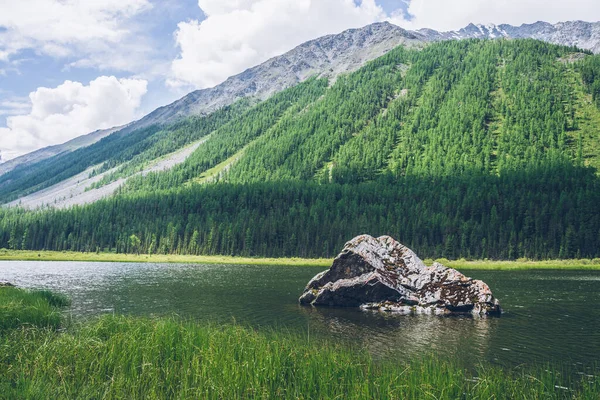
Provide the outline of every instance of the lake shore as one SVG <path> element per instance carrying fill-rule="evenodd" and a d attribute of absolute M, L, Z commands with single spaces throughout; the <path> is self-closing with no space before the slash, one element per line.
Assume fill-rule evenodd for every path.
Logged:
<path fill-rule="evenodd" d="M 142 254 L 138 255 L 134 254 L 96 253 L 72 252 L 8 250 L 0 249 L 0 261 L 67 261 L 90 262 L 121 262 L 144 263 L 175 263 L 200 264 L 256 265 L 326 267 L 330 267 L 334 259 L 278 258 L 245 257 L 229 256 L 211 256 Z M 507 261 L 483 260 L 454 260 L 438 259 L 437 261 L 451 268 L 470 270 L 554 270 L 558 269 L 573 270 L 600 270 L 600 259 L 560 260 L 553 260 L 535 261 L 529 260 Z M 434 260 L 424 259 L 426 265 L 431 265 Z"/>
<path fill-rule="evenodd" d="M 120 262 L 143 263 L 174 263 L 197 264 L 218 264 L 241 265 L 273 265 L 329 267 L 334 259 L 277 258 L 244 257 L 222 256 L 168 255 L 154 254 L 150 255 L 144 254 L 137 255 L 135 254 L 95 253 L 73 252 L 44 251 L 0 250 L 0 261 L 67 261 L 90 262 Z"/>
<path fill-rule="evenodd" d="M 593 375 L 578 377 L 562 374 L 561 366 L 523 366 L 504 368 L 482 363 L 473 370 L 466 369 L 455 360 L 426 355 L 399 361 L 374 360 L 365 349 L 350 347 L 341 343 L 311 338 L 310 332 L 262 331 L 233 324 L 221 325 L 201 324 L 176 318 L 144 318 L 128 316 L 108 315 L 83 323 L 63 323 L 60 312 L 68 303 L 68 299 L 48 292 L 30 291 L 14 288 L 1 288 L 0 293 L 5 307 L 0 309 L 0 346 L 3 350 L 0 362 L 0 398 L 120 398 L 135 399 L 158 398 L 204 399 L 285 398 L 340 398 L 363 399 L 429 398 L 444 399 L 470 398 L 587 399 L 597 398 L 600 391 L 600 379 Z"/>

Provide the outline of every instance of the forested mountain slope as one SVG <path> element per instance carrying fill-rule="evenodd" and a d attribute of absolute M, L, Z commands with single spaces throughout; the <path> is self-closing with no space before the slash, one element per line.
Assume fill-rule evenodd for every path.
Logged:
<path fill-rule="evenodd" d="M 281 55 L 268 60 L 264 63 L 231 77 L 215 87 L 194 91 L 171 104 L 159 108 L 139 120 L 122 127 L 83 136 L 62 145 L 48 147 L 7 162 L 0 164 L 0 188 L 7 181 L 20 181 L 24 175 L 37 175 L 39 170 L 48 171 L 50 163 L 52 171 L 58 165 L 70 162 L 70 156 L 64 161 L 62 157 L 67 153 L 94 143 L 107 135 L 103 132 L 109 133 L 116 132 L 111 140 L 115 142 L 130 134 L 138 138 L 145 135 L 140 132 L 149 128 L 156 130 L 181 121 L 187 118 L 207 115 L 243 99 L 252 102 L 264 100 L 285 89 L 296 85 L 314 76 L 320 76 L 334 79 L 340 74 L 356 70 L 368 62 L 386 53 L 399 45 L 412 46 L 421 46 L 425 41 L 423 36 L 388 23 L 376 23 L 359 29 L 351 29 L 337 34 L 324 36 L 305 43 Z M 56 162 L 44 163 L 46 159 L 57 155 Z M 5 177 L 1 175 L 18 168 L 15 174 Z M 39 188 L 45 188 L 57 182 L 53 179 L 51 183 L 42 184 Z M 94 147 L 93 152 L 103 152 L 102 145 Z M 76 175 L 65 176 L 62 170 L 54 173 L 66 178 Z M 19 193 L 18 197 L 29 194 L 31 189 Z M 123 139 L 123 146 L 128 146 L 131 140 Z"/>
<path fill-rule="evenodd" d="M 130 182 L 126 190 L 168 189 L 192 182 L 199 174 L 225 160 L 246 146 L 244 153 L 220 180 L 235 184 L 270 181 L 313 180 L 323 183 L 356 183 L 373 180 L 381 176 L 453 176 L 473 173 L 500 176 L 546 165 L 598 165 L 598 101 L 597 56 L 584 55 L 577 50 L 553 46 L 535 41 L 470 41 L 435 44 L 420 52 L 400 47 L 357 72 L 342 78 L 321 97 L 300 112 L 293 112 L 247 136 L 237 127 L 227 134 L 214 135 L 184 163 L 168 172 Z M 252 126 L 263 119 L 263 111 L 239 119 L 238 126 Z"/>
<path fill-rule="evenodd" d="M 0 175 L 21 166 L 21 174 L 26 173 L 29 166 L 53 156 L 66 153 L 88 145 L 115 131 L 119 137 L 156 125 L 163 126 L 193 116 L 206 115 L 242 99 L 264 100 L 276 93 L 304 81 L 310 77 L 317 76 L 335 79 L 338 75 L 358 69 L 367 62 L 385 54 L 400 44 L 413 47 L 421 47 L 431 42 L 447 40 L 504 38 L 508 39 L 531 38 L 555 44 L 579 47 L 596 53 L 600 52 L 600 22 L 569 21 L 555 24 L 540 22 L 518 26 L 506 25 L 470 25 L 457 31 L 440 32 L 429 29 L 408 31 L 386 22 L 373 24 L 359 29 L 351 29 L 338 34 L 326 36 L 312 40 L 229 79 L 215 87 L 195 91 L 172 103 L 160 108 L 122 128 L 116 128 L 103 132 L 95 132 L 64 144 L 43 149 L 0 165 Z"/>
<path fill-rule="evenodd" d="M 348 238 L 360 233 L 391 234 L 427 256 L 511 258 L 596 257 L 600 255 L 600 183 L 595 167 L 600 166 L 600 58 L 573 48 L 560 47 L 533 40 L 465 41 L 437 42 L 421 50 L 399 47 L 351 74 L 339 77 L 331 87 L 326 79 L 310 79 L 261 103 L 242 102 L 205 117 L 196 117 L 179 125 L 146 131 L 132 150 L 114 147 L 103 156 L 74 156 L 72 164 L 79 169 L 95 165 L 102 170 L 121 165 L 98 184 L 102 185 L 131 173 L 148 158 L 194 140 L 204 140 L 186 161 L 170 170 L 131 178 L 117 196 L 85 207 L 30 212 L 4 209 L 0 212 L 0 247 L 35 249 L 141 251 L 145 252 L 265 255 L 332 256 Z M 8 201 L 22 188 L 5 181 L 0 188 L 0 199 Z M 43 184 L 33 179 L 27 191 Z"/>

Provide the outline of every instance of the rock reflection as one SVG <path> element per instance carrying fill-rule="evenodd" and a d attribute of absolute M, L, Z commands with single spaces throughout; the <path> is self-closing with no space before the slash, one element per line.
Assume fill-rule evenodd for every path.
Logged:
<path fill-rule="evenodd" d="M 298 306 L 309 321 L 311 331 L 334 339 L 356 343 L 376 357 L 420 357 L 434 354 L 438 356 L 446 355 L 471 360 L 485 357 L 490 347 L 491 340 L 499 318 L 460 316 L 445 317 L 425 315 L 410 316 L 379 312 L 369 312 L 353 309 Z"/>

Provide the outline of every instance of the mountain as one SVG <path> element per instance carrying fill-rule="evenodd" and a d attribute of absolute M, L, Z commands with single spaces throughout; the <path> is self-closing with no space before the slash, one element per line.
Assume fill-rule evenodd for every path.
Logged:
<path fill-rule="evenodd" d="M 542 22 L 522 25 L 518 27 L 507 25 L 470 25 L 458 31 L 441 33 L 436 31 L 424 29 L 416 31 L 408 31 L 397 26 L 386 22 L 373 24 L 360 29 L 353 29 L 334 35 L 329 35 L 307 42 L 284 54 L 273 58 L 260 65 L 228 79 L 216 87 L 192 92 L 181 99 L 167 106 L 159 108 L 128 128 L 128 130 L 138 129 L 155 124 L 163 124 L 191 115 L 204 115 L 244 97 L 252 97 L 263 100 L 280 91 L 304 81 L 309 77 L 316 76 L 334 78 L 340 74 L 354 71 L 370 61 L 386 53 L 399 45 L 414 46 L 422 46 L 427 42 L 433 41 L 462 39 L 531 38 L 555 44 L 579 47 L 596 53 L 600 52 L 600 23 L 591 23 L 580 21 L 553 24 Z"/>
<path fill-rule="evenodd" d="M 258 66 L 249 69 L 212 88 L 194 91 L 169 105 L 161 107 L 139 120 L 122 127 L 92 133 L 75 139 L 62 145 L 48 147 L 0 164 L 0 176 L 20 166 L 24 168 L 56 155 L 75 150 L 94 143 L 111 133 L 116 132 L 122 135 L 154 125 L 166 125 L 193 115 L 205 115 L 247 97 L 263 100 L 282 90 L 297 84 L 312 76 L 325 76 L 332 79 L 343 73 L 354 71 L 370 61 L 386 53 L 399 45 L 418 46 L 422 44 L 422 36 L 388 23 L 376 23 L 360 29 L 351 29 L 335 35 L 329 35 L 307 42 L 284 54 L 273 58 Z"/>
<path fill-rule="evenodd" d="M 428 257 L 513 259 L 517 258 L 600 257 L 600 177 L 600 57 L 586 51 L 529 39 L 494 40 L 437 41 L 423 47 L 399 46 L 353 72 L 336 76 L 335 83 L 326 77 L 311 77 L 262 101 L 244 98 L 209 114 L 188 117 L 171 124 L 153 125 L 124 134 L 115 133 L 92 145 L 40 162 L 26 173 L 15 170 L 0 177 L 0 202 L 18 201 L 68 180 L 97 179 L 83 188 L 85 197 L 96 191 L 117 186 L 115 195 L 80 207 L 27 210 L 18 207 L 0 209 L 0 247 L 57 250 L 286 256 L 331 256 L 348 238 L 364 232 L 396 236 Z M 190 151 L 172 162 L 175 153 Z"/>
<path fill-rule="evenodd" d="M 376 23 L 360 29 L 350 29 L 339 34 L 325 36 L 305 43 L 282 55 L 273 58 L 258 66 L 249 69 L 236 76 L 231 77 L 221 84 L 213 88 L 194 91 L 174 103 L 156 110 L 136 123 L 132 128 L 146 127 L 155 124 L 164 124 L 191 115 L 205 115 L 245 97 L 250 97 L 264 100 L 276 93 L 304 81 L 313 76 L 335 78 L 340 74 L 355 71 L 367 62 L 383 55 L 399 45 L 418 46 L 424 42 L 422 36 L 388 23 Z"/>
<path fill-rule="evenodd" d="M 509 25 L 470 25 L 458 31 L 443 32 L 427 29 L 408 31 L 386 22 L 373 24 L 360 29 L 352 29 L 336 35 L 330 35 L 307 42 L 288 52 L 231 78 L 213 88 L 194 91 L 169 105 L 159 108 L 143 118 L 128 125 L 102 132 L 125 134 L 154 125 L 165 125 L 193 115 L 205 115 L 242 98 L 252 98 L 263 100 L 280 91 L 304 81 L 311 76 L 320 76 L 334 79 L 340 74 L 356 70 L 367 62 L 384 54 L 399 45 L 419 47 L 433 41 L 478 38 L 490 39 L 503 38 L 532 38 L 556 44 L 578 47 L 600 53 L 600 23 L 572 21 L 552 25 L 544 22 L 522 25 L 518 27 Z M 0 165 L 0 176 L 20 166 L 25 168 L 50 157 L 90 145 L 106 135 L 97 132 L 62 145 L 45 148 Z"/>

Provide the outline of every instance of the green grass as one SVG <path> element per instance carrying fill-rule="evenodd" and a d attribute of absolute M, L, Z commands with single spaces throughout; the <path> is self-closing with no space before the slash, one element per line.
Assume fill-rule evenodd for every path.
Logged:
<path fill-rule="evenodd" d="M 484 270 L 503 270 L 507 271 L 522 270 L 534 270 L 538 269 L 543 270 L 600 270 L 600 259 L 560 260 L 553 260 L 535 261 L 522 259 L 515 261 L 505 261 L 483 260 L 468 261 L 463 259 L 450 261 L 443 259 L 436 260 L 446 266 L 457 269 Z M 426 260 L 427 264 L 430 260 Z"/>
<path fill-rule="evenodd" d="M 197 178 L 192 181 L 193 182 L 202 184 L 211 182 L 216 181 L 220 177 L 237 161 L 243 156 L 246 150 L 254 141 L 252 141 L 235 154 L 224 161 L 209 169 L 204 172 Z"/>
<path fill-rule="evenodd" d="M 54 251 L 28 251 L 0 249 L 0 260 L 11 261 L 72 261 L 95 262 L 128 262 L 151 263 L 188 263 L 211 264 L 250 265 L 301 266 L 322 267 L 327 268 L 331 266 L 333 259 L 276 258 L 216 256 L 170 255 L 145 255 L 105 253 L 62 252 Z M 522 270 L 541 269 L 588 270 L 600 270 L 600 259 L 562 260 L 554 260 L 536 261 L 521 259 L 514 261 L 475 260 L 455 260 L 437 259 L 446 266 L 458 269 L 485 270 Z M 430 266 L 434 261 L 426 258 L 425 263 Z"/>
<path fill-rule="evenodd" d="M 418 360 L 373 360 L 366 351 L 337 342 L 316 341 L 306 334 L 276 331 L 260 331 L 236 325 L 201 325 L 176 319 L 155 319 L 118 316 L 106 316 L 93 321 L 72 325 L 58 332 L 55 325 L 33 323 L 16 325 L 0 334 L 0 399 L 247 399 L 578 399 L 597 399 L 600 395 L 600 377 L 574 378 L 549 367 L 537 369 L 516 368 L 507 370 L 482 364 L 474 370 L 467 370 L 450 360 L 428 357 Z M 9 301 L 40 305 L 44 303 L 48 310 L 68 304 L 64 297 L 45 292 L 32 292 L 11 288 L 1 288 L 2 303 Z M 30 315 L 20 307 L 21 322 Z"/>
<path fill-rule="evenodd" d="M 69 301 L 66 297 L 46 291 L 29 291 L 12 287 L 0 287 L 0 334 L 7 330 L 27 326 L 32 326 L 46 328 L 56 329 L 60 326 L 62 317 L 59 309 L 70 305 Z"/>
<path fill-rule="evenodd" d="M 211 264 L 256 265 L 267 265 L 312 266 L 316 266 L 327 267 L 331 266 L 332 259 L 275 258 L 243 257 L 221 256 L 166 255 L 155 254 L 147 255 L 104 253 L 62 252 L 54 251 L 28 251 L 0 249 L 0 260 L 15 261 L 73 261 L 96 262 L 118 262 L 161 263 L 188 263 Z"/>
<path fill-rule="evenodd" d="M 428 358 L 421 360 L 375 361 L 364 351 L 332 343 L 311 341 L 307 336 L 289 333 L 261 332 L 238 326 L 209 326 L 172 319 L 142 319 L 118 316 L 109 316 L 72 329 L 66 334 L 37 329 L 21 330 L 0 338 L 0 397 L 32 399 L 52 398 L 57 399 L 90 398 L 117 399 L 236 399 L 240 398 L 293 399 L 555 399 L 563 398 L 590 399 L 600 396 L 600 380 L 587 378 L 584 382 L 574 382 L 554 371 L 541 369 L 528 372 L 519 368 L 508 371 L 483 365 L 470 372 L 450 361 Z M 558 388 L 567 385 L 567 390 Z"/>
<path fill-rule="evenodd" d="M 597 169 L 600 174 L 600 110 L 595 105 L 591 94 L 587 93 L 580 75 L 572 71 L 574 78 L 574 94 L 576 101 L 576 119 L 580 128 L 572 133 L 573 142 L 576 146 L 581 138 L 582 144 L 582 154 L 585 165 L 591 166 Z"/>

